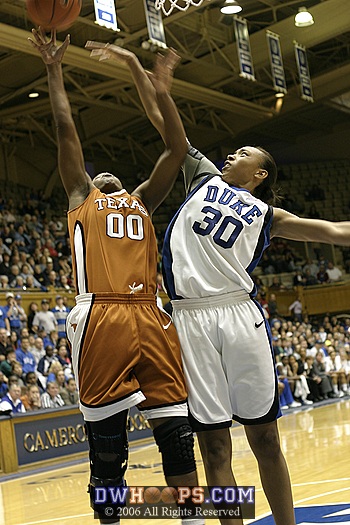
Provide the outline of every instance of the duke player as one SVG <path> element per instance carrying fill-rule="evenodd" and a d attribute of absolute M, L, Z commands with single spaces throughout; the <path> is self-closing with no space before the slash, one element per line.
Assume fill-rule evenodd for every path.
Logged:
<path fill-rule="evenodd" d="M 294 525 L 295 521 L 288 468 L 281 450 L 276 419 L 281 415 L 270 332 L 261 307 L 254 299 L 255 291 L 251 273 L 257 265 L 270 240 L 274 236 L 294 240 L 350 245 L 350 222 L 332 223 L 328 221 L 300 218 L 272 205 L 275 200 L 274 186 L 277 178 L 277 168 L 271 155 L 262 148 L 246 146 L 228 155 L 221 174 L 212 163 L 196 150 L 190 147 L 184 166 L 184 172 L 188 197 L 171 222 L 166 232 L 163 251 L 163 262 L 165 286 L 172 301 L 174 322 L 181 342 L 193 427 L 197 434 L 205 466 L 208 485 L 229 485 L 233 480 L 231 465 L 231 440 L 229 430 L 232 418 L 244 425 L 249 443 L 258 461 L 262 484 L 277 525 Z"/>
<path fill-rule="evenodd" d="M 104 504 L 96 503 L 96 487 L 116 488 L 123 486 L 128 454 L 126 431 L 127 410 L 136 404 L 150 421 L 156 441 L 162 454 L 164 474 L 169 485 L 197 486 L 192 431 L 187 418 L 186 392 L 176 330 L 165 313 L 156 307 L 156 277 L 157 247 L 151 215 L 170 191 L 186 153 L 186 140 L 181 121 L 169 93 L 170 78 L 178 57 L 172 52 L 157 61 L 153 77 L 157 100 L 164 121 L 167 146 L 157 163 L 149 179 L 128 195 L 118 178 L 108 173 L 101 173 L 92 181 L 85 171 L 82 148 L 77 134 L 63 80 L 61 61 L 69 43 L 69 38 L 58 48 L 54 30 L 48 42 L 43 31 L 33 30 L 34 40 L 30 40 L 46 64 L 52 110 L 57 130 L 59 171 L 69 199 L 68 221 L 77 292 L 76 305 L 67 317 L 67 335 L 71 344 L 74 373 L 79 385 L 80 408 L 84 417 L 89 442 L 91 474 L 89 488 L 91 504 L 101 523 L 119 523 L 119 516 L 111 517 L 109 500 Z M 185 525 L 204 524 L 204 519 L 183 519 Z"/>
<path fill-rule="evenodd" d="M 193 428 L 197 433 L 205 468 L 208 486 L 229 486 L 235 483 L 231 465 L 232 451 L 230 432 L 232 418 L 243 424 L 250 445 L 257 459 L 263 487 L 277 525 L 295 525 L 295 521 L 289 473 L 280 445 L 277 421 L 281 414 L 269 327 L 260 306 L 254 299 L 255 290 L 251 274 L 273 236 L 294 240 L 350 245 L 350 222 L 332 223 L 328 221 L 301 218 L 273 206 L 276 195 L 273 189 L 277 178 L 277 170 L 273 157 L 262 148 L 248 146 L 239 149 L 228 156 L 221 173 L 213 164 L 194 148 L 190 147 L 184 166 L 185 182 L 188 197 L 167 228 L 163 250 L 163 268 L 165 285 L 173 306 L 173 317 L 181 343 Z M 147 114 L 166 142 L 164 121 L 157 107 L 154 88 L 145 75 L 136 81 Z M 124 58 L 127 51 L 116 48 L 104 57 Z M 222 524 L 239 523 L 239 520 L 221 519 Z"/>

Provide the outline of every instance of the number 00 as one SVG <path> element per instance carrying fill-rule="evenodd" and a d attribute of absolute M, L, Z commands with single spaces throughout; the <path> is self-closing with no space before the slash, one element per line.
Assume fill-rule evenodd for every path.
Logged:
<path fill-rule="evenodd" d="M 125 218 L 123 215 L 115 213 L 111 213 L 107 215 L 107 236 L 114 238 L 123 238 L 126 232 L 127 237 L 133 240 L 139 240 L 143 239 L 144 235 L 143 226 L 143 221 L 141 216 L 137 215 L 127 215 Z"/>

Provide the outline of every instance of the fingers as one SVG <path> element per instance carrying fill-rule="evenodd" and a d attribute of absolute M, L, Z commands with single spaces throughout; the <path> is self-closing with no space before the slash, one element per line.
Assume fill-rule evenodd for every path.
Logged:
<path fill-rule="evenodd" d="M 169 67 L 173 70 L 176 68 L 179 63 L 181 59 L 181 58 L 173 48 L 170 48 L 168 53 L 166 56 L 166 63 L 167 67 Z"/>
<path fill-rule="evenodd" d="M 107 60 L 111 58 L 112 58 L 112 54 L 107 51 L 104 49 L 92 49 L 90 53 L 90 57 L 99 57 L 99 61 Z"/>
<path fill-rule="evenodd" d="M 109 45 L 107 44 L 95 41 L 92 41 L 90 40 L 86 42 L 85 47 L 85 48 L 90 49 L 102 49 L 107 47 Z"/>
<path fill-rule="evenodd" d="M 32 34 L 37 45 L 41 45 L 43 43 L 42 38 L 38 30 L 33 28 L 32 30 Z M 33 39 L 32 42 L 34 43 Z"/>
<path fill-rule="evenodd" d="M 70 43 L 70 34 L 67 34 L 67 35 L 61 47 L 63 51 L 64 53 L 65 51 L 69 45 Z"/>

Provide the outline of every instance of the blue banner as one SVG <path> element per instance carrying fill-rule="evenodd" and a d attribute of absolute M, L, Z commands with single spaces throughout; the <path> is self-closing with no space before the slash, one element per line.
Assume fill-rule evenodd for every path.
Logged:
<path fill-rule="evenodd" d="M 266 31 L 269 52 L 271 68 L 272 75 L 274 86 L 275 91 L 282 93 L 287 93 L 287 88 L 284 71 L 283 64 L 279 35 L 275 34 L 270 31 Z"/>
<path fill-rule="evenodd" d="M 295 50 L 295 54 L 298 70 L 299 78 L 301 89 L 301 98 L 307 101 L 312 102 L 314 101 L 312 88 L 309 70 L 307 56 L 305 47 L 301 45 L 294 41 Z"/>
<path fill-rule="evenodd" d="M 155 45 L 162 48 L 167 48 L 165 39 L 165 35 L 161 11 L 156 9 L 155 4 L 155 0 L 144 0 L 146 20 L 150 42 Z"/>
<path fill-rule="evenodd" d="M 255 78 L 253 65 L 250 46 L 249 35 L 246 20 L 241 18 L 237 16 L 234 16 L 234 26 L 237 48 L 240 67 L 240 76 L 253 81 L 257 80 Z"/>
<path fill-rule="evenodd" d="M 115 0 L 94 0 L 95 13 L 96 19 L 96 23 L 99 25 L 115 31 L 119 31 L 117 23 L 115 4 Z"/>

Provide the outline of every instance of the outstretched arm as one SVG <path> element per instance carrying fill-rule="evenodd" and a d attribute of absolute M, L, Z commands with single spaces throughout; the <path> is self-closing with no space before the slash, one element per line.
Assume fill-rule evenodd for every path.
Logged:
<path fill-rule="evenodd" d="M 156 90 L 150 78 L 150 74 L 144 70 L 135 54 L 128 50 L 113 44 L 106 44 L 94 41 L 88 41 L 85 46 L 87 49 L 91 50 L 90 56 L 98 56 L 100 61 L 110 59 L 127 66 L 130 71 L 141 101 L 148 118 L 160 134 L 164 142 L 165 140 L 164 120 L 158 104 Z M 177 64 L 178 58 L 176 54 L 168 53 L 165 58 L 166 62 L 172 73 Z M 168 91 L 170 91 L 172 74 L 169 79 Z"/>
<path fill-rule="evenodd" d="M 177 108 L 169 93 L 169 87 L 171 83 L 172 73 L 172 67 L 169 67 L 169 61 L 173 63 L 177 62 L 177 54 L 171 49 L 167 56 L 158 55 L 151 80 L 156 91 L 157 103 L 163 119 L 164 125 L 164 141 L 166 145 L 165 150 L 158 160 L 148 180 L 141 184 L 133 193 L 141 198 L 147 207 L 150 213 L 153 213 L 170 192 L 176 179 L 183 161 L 187 152 L 187 145 L 185 133 Z"/>
<path fill-rule="evenodd" d="M 301 241 L 307 241 L 320 242 L 348 246 L 350 245 L 350 221 L 336 222 L 332 222 L 325 220 L 301 218 L 284 210 L 278 208 L 274 208 L 274 215 L 271 233 L 271 237 L 280 237 L 292 240 Z"/>
<path fill-rule="evenodd" d="M 136 56 L 129 51 L 114 45 L 88 41 L 85 47 L 91 50 L 91 56 L 99 56 L 100 60 L 111 59 L 129 66 L 144 107 L 149 118 L 160 133 L 167 148 L 159 159 L 149 179 L 139 186 L 133 193 L 141 198 L 147 207 L 148 211 L 152 214 L 169 193 L 175 181 L 187 151 L 187 146 L 184 128 L 175 105 L 170 95 L 170 90 L 174 69 L 180 59 L 172 49 L 164 56 L 158 55 L 153 73 L 148 73 L 144 71 Z"/>
<path fill-rule="evenodd" d="M 29 40 L 33 47 L 37 50 L 46 66 L 48 77 L 48 82 L 51 106 L 57 131 L 58 147 L 58 162 L 59 172 L 65 189 L 69 199 L 69 208 L 71 209 L 82 203 L 90 192 L 93 186 L 90 177 L 86 174 L 82 149 L 72 115 L 71 109 L 66 91 L 64 85 L 61 62 L 64 54 L 69 44 L 69 34 L 61 46 L 56 45 L 56 30 L 52 31 L 50 40 L 47 41 L 44 31 L 40 28 L 38 30 L 32 29 L 34 40 L 30 39 Z"/>

